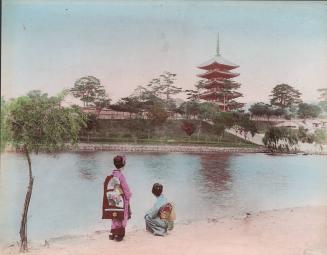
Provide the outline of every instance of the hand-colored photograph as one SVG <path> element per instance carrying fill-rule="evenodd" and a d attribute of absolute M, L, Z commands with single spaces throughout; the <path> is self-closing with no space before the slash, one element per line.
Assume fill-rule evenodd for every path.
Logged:
<path fill-rule="evenodd" d="M 34 255 L 97 255 L 101 254 L 144 255 L 327 255 L 327 1 L 272 1 L 104 0 L 3 0 L 1 30 L 1 155 L 0 182 L 0 254 L 7 255 L 29 254 Z"/>

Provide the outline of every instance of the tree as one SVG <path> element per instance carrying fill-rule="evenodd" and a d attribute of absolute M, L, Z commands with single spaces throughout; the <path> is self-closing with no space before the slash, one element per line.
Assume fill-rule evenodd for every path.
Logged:
<path fill-rule="evenodd" d="M 214 118 L 214 123 L 219 123 L 223 124 L 226 128 L 232 128 L 236 123 L 237 118 L 237 114 L 236 113 L 228 112 L 222 112 Z"/>
<path fill-rule="evenodd" d="M 166 121 L 169 116 L 169 115 L 162 105 L 158 104 L 154 104 L 149 110 L 147 114 L 148 119 L 150 119 L 153 126 L 158 127 L 162 125 Z"/>
<path fill-rule="evenodd" d="M 295 132 L 292 130 L 288 128 L 284 127 L 272 127 L 264 133 L 263 141 L 264 145 L 272 152 L 289 152 L 292 150 L 292 146 L 294 146 L 298 144 L 298 138 Z"/>
<path fill-rule="evenodd" d="M 313 104 L 301 103 L 300 102 L 297 113 L 299 117 L 304 119 L 309 118 L 314 118 L 318 117 L 318 116 L 321 112 L 321 110 L 319 106 Z"/>
<path fill-rule="evenodd" d="M 107 95 L 103 86 L 101 85 L 100 80 L 93 76 L 87 76 L 79 79 L 74 83 L 74 87 L 70 90 L 73 96 L 80 99 L 83 103 L 84 107 L 86 107 L 90 105 L 96 107 L 98 114 L 99 116 L 99 114 L 103 108 L 108 107 L 110 103 L 110 100 Z"/>
<path fill-rule="evenodd" d="M 214 127 L 214 132 L 216 133 L 218 137 L 218 141 L 220 141 L 224 134 L 226 128 L 224 124 L 223 123 L 215 122 L 214 121 L 213 129 Z"/>
<path fill-rule="evenodd" d="M 221 91 L 222 95 L 221 103 L 223 103 L 223 111 L 230 111 L 240 109 L 243 107 L 244 107 L 244 103 L 240 103 L 232 99 L 231 95 L 234 95 L 234 98 L 237 98 L 242 96 L 243 95 L 235 90 L 239 88 L 240 88 L 240 84 L 230 80 L 226 79 L 223 81 L 223 85 L 220 88 L 220 93 Z"/>
<path fill-rule="evenodd" d="M 196 127 L 192 122 L 184 121 L 183 121 L 181 125 L 181 129 L 189 136 L 190 136 L 195 132 L 196 128 Z"/>
<path fill-rule="evenodd" d="M 325 112 L 327 112 L 327 88 L 322 88 L 317 90 L 319 91 L 317 92 L 320 92 L 320 96 L 319 98 L 320 100 L 319 105 L 321 109 Z"/>
<path fill-rule="evenodd" d="M 129 112 L 130 114 L 130 118 L 133 113 L 136 114 L 140 113 L 142 110 L 143 103 L 135 96 L 128 96 L 130 97 L 125 97 L 120 99 L 116 104 L 112 105 L 111 106 L 112 109 L 119 111 Z"/>
<path fill-rule="evenodd" d="M 287 112 L 286 111 L 285 109 L 281 108 L 276 108 L 271 110 L 271 115 L 276 116 L 278 117 L 285 116 Z"/>
<path fill-rule="evenodd" d="M 314 135 L 314 139 L 315 143 L 319 144 L 321 149 L 322 149 L 322 144 L 326 144 L 327 142 L 327 134 L 325 130 L 323 129 L 316 129 Z"/>
<path fill-rule="evenodd" d="M 7 108 L 4 118 L 4 124 L 8 130 L 8 138 L 6 143 L 10 143 L 24 152 L 28 163 L 29 177 L 28 187 L 25 199 L 23 212 L 20 229 L 20 236 L 21 240 L 20 251 L 28 251 L 27 238 L 27 215 L 33 187 L 34 177 L 32 173 L 32 164 L 30 154 L 34 152 L 37 153 L 41 150 L 52 152 L 62 148 L 66 142 L 77 143 L 79 130 L 85 125 L 85 116 L 76 108 L 66 108 L 60 107 L 60 103 L 63 99 L 62 96 L 54 97 L 50 97 L 46 94 L 43 94 L 39 91 L 32 91 L 26 96 L 19 97 L 9 102 Z"/>
<path fill-rule="evenodd" d="M 204 80 L 200 80 L 195 84 L 195 88 L 194 90 L 188 89 L 190 90 L 185 90 L 187 97 L 188 100 L 193 101 L 199 101 L 200 97 L 200 96 L 205 88 L 205 82 Z"/>
<path fill-rule="evenodd" d="M 1 134 L 0 141 L 0 151 L 3 151 L 5 147 L 6 142 L 8 138 L 8 128 L 5 124 L 5 117 L 7 113 L 7 104 L 4 99 L 5 98 L 1 97 L 1 125 L 0 136 Z"/>
<path fill-rule="evenodd" d="M 247 138 L 247 136 L 249 132 L 251 133 L 252 137 L 257 133 L 257 128 L 255 124 L 252 120 L 250 120 L 249 116 L 244 114 L 239 114 L 239 116 L 237 118 L 235 127 L 237 131 L 243 134 L 245 141 Z"/>
<path fill-rule="evenodd" d="M 270 97 L 271 97 L 270 101 L 271 105 L 279 107 L 283 109 L 290 107 L 295 104 L 301 103 L 302 101 L 300 97 L 301 97 L 301 93 L 297 90 L 291 86 L 287 84 L 279 84 L 274 87 L 271 93 Z"/>
<path fill-rule="evenodd" d="M 187 98 L 188 100 L 193 101 L 198 101 L 199 99 L 200 94 L 197 90 L 193 90 L 190 89 L 183 91 L 186 92 Z"/>
<path fill-rule="evenodd" d="M 309 131 L 302 126 L 300 126 L 297 132 L 298 140 L 302 142 L 303 143 L 313 143 L 314 141 L 314 134 L 307 132 Z"/>
<path fill-rule="evenodd" d="M 94 105 L 96 109 L 96 114 L 97 118 L 98 118 L 101 112 L 104 108 L 108 108 L 110 105 L 111 99 L 109 99 L 107 95 L 106 95 L 104 90 L 102 90 L 95 98 L 93 102 Z"/>
<path fill-rule="evenodd" d="M 209 121 L 213 121 L 219 113 L 219 109 L 218 106 L 210 102 L 204 102 L 199 104 L 198 113 L 197 111 L 197 116 L 199 120 L 198 131 L 198 135 L 197 133 L 198 139 L 199 139 L 202 127 L 202 121 L 206 120 Z"/>
<path fill-rule="evenodd" d="M 269 112 L 270 112 L 271 106 L 262 102 L 260 102 L 252 105 L 251 106 L 249 109 L 249 112 L 254 116 L 260 116 L 260 117 L 264 116 L 268 116 Z"/>
<path fill-rule="evenodd" d="M 156 104 L 159 105 L 164 105 L 165 103 L 165 101 L 159 97 L 157 91 L 145 88 L 141 86 L 139 86 L 133 93 L 131 96 L 137 98 L 137 99 L 141 104 L 141 109 L 147 111 Z"/>
<path fill-rule="evenodd" d="M 213 121 L 219 113 L 220 112 L 218 106 L 215 104 L 211 102 L 204 102 L 199 104 L 198 114 L 197 114 L 199 119 L 204 120 L 206 120 Z"/>
<path fill-rule="evenodd" d="M 166 109 L 170 109 L 168 108 L 169 100 L 171 99 L 171 95 L 175 95 L 181 93 L 182 89 L 173 85 L 175 81 L 176 77 L 176 74 L 165 71 L 163 74 L 162 74 L 157 78 L 155 78 L 149 82 L 148 87 L 150 87 L 152 92 L 155 96 L 164 96 L 166 104 Z"/>
<path fill-rule="evenodd" d="M 182 103 L 179 108 L 181 113 L 185 114 L 187 119 L 189 119 L 192 115 L 194 119 L 197 115 L 198 115 L 200 106 L 200 103 L 196 101 L 187 101 Z"/>

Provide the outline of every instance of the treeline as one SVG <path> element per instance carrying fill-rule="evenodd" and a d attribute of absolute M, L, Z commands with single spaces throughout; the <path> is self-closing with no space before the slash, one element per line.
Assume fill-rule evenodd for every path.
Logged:
<path fill-rule="evenodd" d="M 111 101 L 99 79 L 92 76 L 83 77 L 77 80 L 71 90 L 73 96 L 81 100 L 85 107 L 91 106 L 95 107 L 98 116 L 103 108 L 109 108 L 117 111 L 128 112 L 131 114 L 142 116 L 146 113 L 150 118 L 156 111 L 162 120 L 170 115 L 179 114 L 186 118 L 197 118 L 204 108 L 208 108 L 208 104 L 212 108 L 217 107 L 216 111 L 220 111 L 218 105 L 211 102 L 204 102 L 200 100 L 200 95 L 205 90 L 203 82 L 199 81 L 192 90 L 184 90 L 174 85 L 176 78 L 176 73 L 165 72 L 153 79 L 146 85 L 137 87 L 131 95 L 122 98 L 117 102 L 111 105 Z M 287 119 L 296 118 L 315 118 L 327 112 L 327 88 L 319 89 L 320 95 L 320 100 L 319 104 L 312 104 L 304 102 L 301 98 L 301 92 L 288 84 L 279 84 L 274 87 L 269 96 L 270 104 L 261 102 L 255 103 L 249 108 L 249 113 L 253 116 L 264 117 L 269 120 L 272 117 L 283 117 Z M 186 94 L 187 100 L 183 101 L 174 97 L 182 93 Z M 239 113 L 244 111 L 238 110 Z"/>
<path fill-rule="evenodd" d="M 287 119 L 298 118 L 304 119 L 311 118 L 315 118 L 322 114 L 327 113 L 327 88 L 319 89 L 320 95 L 320 102 L 317 104 L 312 104 L 303 102 L 301 98 L 301 93 L 293 87 L 287 84 L 279 84 L 274 87 L 270 95 L 270 104 L 259 102 L 252 105 L 249 110 L 252 116 L 264 117 L 268 119 L 268 120 L 272 117 L 283 117 Z"/>

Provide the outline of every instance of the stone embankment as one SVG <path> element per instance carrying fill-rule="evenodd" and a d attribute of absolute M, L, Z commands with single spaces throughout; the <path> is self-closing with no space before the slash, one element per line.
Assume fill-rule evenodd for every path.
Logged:
<path fill-rule="evenodd" d="M 222 152 L 241 152 L 252 153 L 267 152 L 267 150 L 263 147 L 250 148 L 244 147 L 220 147 L 206 146 L 184 145 L 144 145 L 122 144 L 102 144 L 80 143 L 76 146 L 68 146 L 66 150 L 73 151 L 112 151 L 135 152 L 174 152 L 197 153 Z"/>

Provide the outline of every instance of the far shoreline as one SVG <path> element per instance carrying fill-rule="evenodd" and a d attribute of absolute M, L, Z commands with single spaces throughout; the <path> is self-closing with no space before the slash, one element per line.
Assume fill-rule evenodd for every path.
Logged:
<path fill-rule="evenodd" d="M 285 153 L 286 152 L 272 152 L 263 146 L 243 147 L 242 146 L 238 147 L 233 146 L 229 147 L 219 147 L 207 145 L 185 144 L 142 144 L 120 143 L 96 143 L 79 143 L 74 145 L 68 144 L 63 148 L 55 152 L 96 152 L 105 151 L 128 152 L 151 153 L 265 153 L 273 155 L 327 155 L 327 152 L 322 151 L 320 152 L 309 152 L 301 151 Z M 20 151 L 9 145 L 4 151 L 10 153 L 18 152 Z"/>
<path fill-rule="evenodd" d="M 193 145 L 178 144 L 174 145 L 164 144 L 153 144 L 149 145 L 122 143 L 118 144 L 96 143 L 80 143 L 76 145 L 68 145 L 64 151 L 84 152 L 95 151 L 108 151 L 131 152 L 155 152 L 172 153 L 176 152 L 189 153 L 203 153 L 226 152 L 233 152 L 262 153 L 266 153 L 269 151 L 263 147 L 219 147 L 204 145 Z"/>

